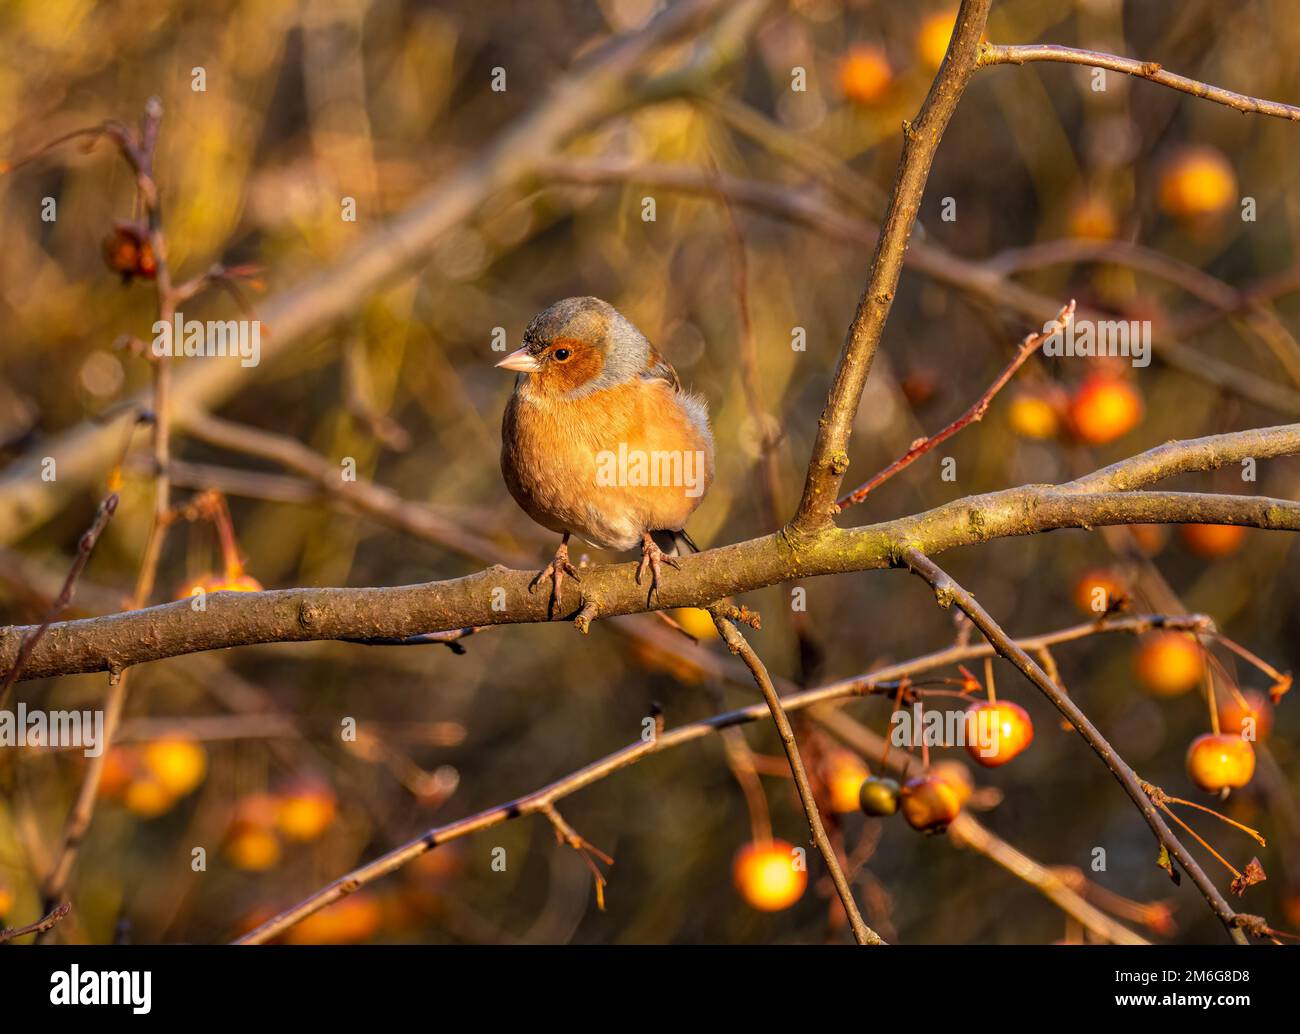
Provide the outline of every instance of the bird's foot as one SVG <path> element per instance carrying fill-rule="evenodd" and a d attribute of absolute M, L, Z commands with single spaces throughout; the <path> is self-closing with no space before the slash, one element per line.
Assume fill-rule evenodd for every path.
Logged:
<path fill-rule="evenodd" d="M 560 604 L 562 584 L 566 575 L 573 577 L 577 581 L 582 581 L 577 570 L 570 561 L 568 552 L 567 538 L 557 548 L 553 558 L 535 577 L 529 585 L 529 593 L 533 592 L 540 583 L 549 577 L 552 585 L 552 594 L 548 606 L 548 618 L 552 616 Z"/>
<path fill-rule="evenodd" d="M 650 588 L 647 595 L 647 603 L 651 602 L 654 596 L 658 594 L 662 577 L 662 565 L 667 564 L 673 568 L 680 570 L 680 565 L 675 558 L 664 553 L 647 531 L 643 536 L 642 555 L 635 577 L 636 584 L 640 585 L 648 568 L 651 574 Z"/>

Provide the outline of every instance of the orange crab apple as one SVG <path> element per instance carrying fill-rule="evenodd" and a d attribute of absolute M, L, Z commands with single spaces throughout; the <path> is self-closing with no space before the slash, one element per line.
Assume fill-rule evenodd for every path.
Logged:
<path fill-rule="evenodd" d="M 860 45 L 853 48 L 846 54 L 839 67 L 839 83 L 842 94 L 851 102 L 862 105 L 870 105 L 876 103 L 885 95 L 892 81 L 892 69 L 883 48 L 873 45 Z"/>
<path fill-rule="evenodd" d="M 982 701 L 971 704 L 966 711 L 967 750 L 973 760 L 985 767 L 997 767 L 1007 763 L 1026 749 L 1033 739 L 1033 726 L 1028 714 L 1021 706 L 1012 701 Z"/>
<path fill-rule="evenodd" d="M 98 791 L 99 796 L 109 799 L 122 798 L 139 768 L 139 759 L 137 753 L 129 747 L 115 746 L 109 748 L 102 766 Z"/>
<path fill-rule="evenodd" d="M 247 592 L 258 592 L 263 590 L 261 583 L 243 571 L 242 567 L 227 568 L 224 574 L 208 573 L 201 574 L 183 583 L 177 590 L 176 599 L 188 599 L 200 592 L 211 593 L 224 591 Z"/>
<path fill-rule="evenodd" d="M 1103 569 L 1094 569 L 1085 572 L 1075 584 L 1074 601 L 1079 610 L 1095 616 L 1105 613 L 1125 600 L 1127 596 L 1123 583 L 1110 571 Z"/>
<path fill-rule="evenodd" d="M 1118 221 L 1114 210 L 1106 199 L 1096 194 L 1086 194 L 1076 198 L 1070 207 L 1068 215 L 1068 229 L 1070 237 L 1093 240 L 1101 240 L 1114 238 L 1118 231 Z"/>
<path fill-rule="evenodd" d="M 332 788 L 323 780 L 311 778 L 302 780 L 288 788 L 277 797 L 276 824 L 281 834 L 288 840 L 306 842 L 319 838 L 332 823 L 336 814 L 336 800 Z"/>
<path fill-rule="evenodd" d="M 1186 758 L 1188 774 L 1196 785 L 1207 792 L 1217 792 L 1246 785 L 1253 775 L 1255 767 L 1255 754 L 1250 742 L 1237 735 L 1229 733 L 1206 733 L 1196 738 L 1189 747 Z"/>
<path fill-rule="evenodd" d="M 207 755 L 202 745 L 193 738 L 181 736 L 171 736 L 147 743 L 142 750 L 142 763 L 153 778 L 172 795 L 178 797 L 189 794 L 204 780 L 207 767 Z"/>
<path fill-rule="evenodd" d="M 789 907 L 801 898 L 807 886 L 807 873 L 805 868 L 797 864 L 795 850 L 791 844 L 779 839 L 773 839 L 766 842 L 752 841 L 742 846 L 733 863 L 733 880 L 743 899 L 752 907 L 761 911 L 779 911 Z"/>
<path fill-rule="evenodd" d="M 234 867 L 243 871 L 258 872 L 273 868 L 279 862 L 281 855 L 280 843 L 273 833 L 264 829 L 248 827 L 233 834 L 228 840 L 225 848 L 227 858 Z"/>
<path fill-rule="evenodd" d="M 1201 220 L 1218 216 L 1235 203 L 1238 195 L 1237 179 L 1232 166 L 1223 153 L 1212 147 L 1198 146 L 1182 149 L 1166 165 L 1161 175 L 1159 187 L 1159 202 L 1162 209 L 1177 218 L 1184 220 Z"/>
<path fill-rule="evenodd" d="M 1205 663 L 1202 649 L 1193 635 L 1170 631 L 1161 631 L 1145 636 L 1136 654 L 1135 667 L 1138 678 L 1152 694 L 1165 697 L 1181 695 L 1196 686 L 1203 676 Z"/>
<path fill-rule="evenodd" d="M 959 805 L 964 806 L 974 792 L 974 782 L 969 768 L 960 761 L 953 759 L 945 759 L 936 762 L 931 766 L 930 775 L 942 780 L 954 789 L 958 798 Z"/>
<path fill-rule="evenodd" d="M 1087 444 L 1100 445 L 1116 440 L 1134 429 L 1143 418 L 1144 404 L 1140 391 L 1126 379 L 1107 373 L 1097 373 L 1089 376 L 1078 386 L 1069 403 L 1070 422 L 1077 437 Z"/>
<path fill-rule="evenodd" d="M 947 780 L 934 774 L 925 774 L 906 781 L 900 792 L 901 808 L 904 818 L 914 829 L 927 832 L 942 832 L 958 816 L 962 807 L 959 791 Z"/>
<path fill-rule="evenodd" d="M 224 577 L 214 580 L 214 584 L 208 591 L 260 592 L 264 589 L 259 581 L 246 573 L 243 564 L 240 560 L 232 558 L 226 561 Z"/>
<path fill-rule="evenodd" d="M 1217 707 L 1220 728 L 1223 732 L 1258 742 L 1266 739 L 1271 731 L 1273 718 L 1273 706 L 1267 694 L 1253 689 L 1237 692 L 1228 691 L 1218 694 Z"/>
<path fill-rule="evenodd" d="M 1157 555 L 1164 547 L 1168 541 L 1169 533 L 1168 526 L 1159 524 L 1136 524 L 1127 526 L 1129 531 L 1138 547 L 1141 551 L 1149 556 Z"/>
<path fill-rule="evenodd" d="M 179 600 L 188 599 L 200 593 L 206 593 L 215 591 L 214 586 L 220 581 L 219 576 L 211 572 L 206 572 L 189 579 L 182 583 L 177 589 L 175 599 Z"/>
<path fill-rule="evenodd" d="M 167 812 L 176 802 L 177 798 L 160 782 L 149 774 L 132 781 L 127 787 L 123 799 L 127 808 L 140 817 L 148 819 L 155 818 Z"/>
<path fill-rule="evenodd" d="M 825 771 L 825 777 L 830 793 L 830 806 L 833 811 L 842 814 L 851 813 L 859 808 L 859 792 L 863 783 L 870 775 L 868 767 L 857 755 L 850 751 L 835 751 L 828 761 Z"/>
<path fill-rule="evenodd" d="M 258 793 L 239 799 L 226 839 L 225 850 L 227 858 L 234 867 L 246 871 L 264 871 L 277 865 L 281 857 L 281 845 L 274 828 L 277 811 L 277 801 L 268 794 Z"/>
<path fill-rule="evenodd" d="M 691 636 L 698 640 L 714 639 L 720 637 L 711 617 L 707 611 L 701 608 L 686 607 L 676 609 L 670 612 L 674 620 Z"/>
<path fill-rule="evenodd" d="M 124 282 L 129 283 L 133 278 L 154 279 L 157 273 L 157 264 L 151 241 L 145 229 L 133 223 L 116 222 L 112 231 L 102 240 L 102 251 L 105 262 L 112 271 L 121 275 Z"/>
<path fill-rule="evenodd" d="M 258 592 L 263 591 L 263 587 L 259 581 L 247 574 L 241 574 L 234 577 L 229 577 L 219 583 L 213 591 Z"/>
<path fill-rule="evenodd" d="M 1179 525 L 1179 533 L 1184 543 L 1190 551 L 1203 558 L 1212 559 L 1228 555 L 1237 551 L 1241 546 L 1246 536 L 1246 528 L 1238 525 L 1206 524 L 1190 523 Z"/>
<path fill-rule="evenodd" d="M 957 13 L 956 6 L 928 15 L 921 23 L 916 38 L 916 53 L 927 68 L 937 70 L 943 62 L 955 25 Z"/>
<path fill-rule="evenodd" d="M 1049 439 L 1059 434 L 1061 422 L 1057 407 L 1048 399 L 1039 394 L 1031 392 L 1021 392 L 1012 398 L 1008 408 L 1008 417 L 1011 428 L 1018 435 L 1024 438 L 1039 440 Z"/>
<path fill-rule="evenodd" d="M 361 889 L 308 916 L 287 931 L 284 938 L 286 943 L 296 945 L 357 943 L 369 939 L 380 929 L 384 914 L 381 900 L 370 892 Z"/>

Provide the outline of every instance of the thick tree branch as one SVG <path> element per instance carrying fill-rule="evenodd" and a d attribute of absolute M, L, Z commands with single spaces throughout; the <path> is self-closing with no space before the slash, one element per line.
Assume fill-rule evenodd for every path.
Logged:
<path fill-rule="evenodd" d="M 1248 96 L 1167 71 L 1158 62 L 1148 62 L 1089 50 L 1046 44 L 1008 46 L 1002 45 L 982 44 L 979 50 L 977 65 L 981 67 L 999 64 L 1022 64 L 1036 61 L 1066 63 L 1102 68 L 1149 80 L 1172 89 L 1221 104 L 1246 113 L 1258 113 L 1300 122 L 1300 107 Z"/>
<path fill-rule="evenodd" d="M 579 613 L 604 617 L 685 606 L 706 606 L 719 599 L 792 579 L 889 567 L 910 547 L 932 555 L 958 546 L 1057 529 L 1140 523 L 1198 523 L 1231 524 L 1279 530 L 1300 530 L 1300 502 L 1262 497 L 1163 492 L 1075 492 L 1056 486 L 1028 486 L 961 499 L 917 515 L 856 529 L 827 528 L 795 542 L 782 532 L 682 558 L 682 568 L 662 588 L 652 609 L 634 580 L 632 562 L 584 569 L 581 586 L 566 586 L 558 612 L 549 613 L 547 594 L 528 591 L 535 572 L 494 567 L 464 578 L 420 585 L 374 588 L 301 588 L 255 593 L 217 593 L 207 596 L 205 610 L 194 610 L 194 601 L 180 601 L 136 611 L 53 624 L 25 665 L 22 679 L 109 670 L 183 654 L 257 643 L 395 638 L 468 627 L 546 621 Z M 12 663 L 29 626 L 0 629 L 0 668 Z"/>
<path fill-rule="evenodd" d="M 835 375 L 819 424 L 801 500 L 792 522 L 792 533 L 803 533 L 830 526 L 842 480 L 848 465 L 847 449 L 862 393 L 894 298 L 910 236 L 916 219 L 931 166 L 944 132 L 975 67 L 977 47 L 987 19 L 991 0 L 962 0 L 946 56 L 915 121 L 905 125 L 903 149 L 863 293 L 843 347 Z"/>
<path fill-rule="evenodd" d="M 1117 462 L 1062 486 L 1063 490 L 1083 493 L 1098 491 L 1127 491 L 1142 488 L 1181 473 L 1212 470 L 1250 458 L 1258 460 L 1300 453 L 1300 424 L 1289 424 L 1169 442 L 1132 458 Z"/>
<path fill-rule="evenodd" d="M 1016 666 L 1049 700 L 1084 738 L 1129 795 L 1160 843 L 1188 874 L 1213 911 L 1237 942 L 1246 943 L 1238 923 L 1237 914 L 1170 829 L 1144 788 L 1140 779 L 1075 703 L 1016 642 L 1011 639 L 970 593 L 957 583 L 920 550 L 912 548 L 903 553 L 902 562 L 931 586 L 940 605 L 946 608 L 955 604 L 966 614 L 999 654 Z"/>

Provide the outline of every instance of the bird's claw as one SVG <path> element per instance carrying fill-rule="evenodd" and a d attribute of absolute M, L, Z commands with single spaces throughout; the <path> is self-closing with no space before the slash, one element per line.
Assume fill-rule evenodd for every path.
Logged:
<path fill-rule="evenodd" d="M 571 577 L 576 581 L 581 581 L 578 571 L 570 561 L 566 544 L 562 543 L 557 549 L 552 560 L 539 572 L 529 584 L 529 593 L 533 592 L 542 581 L 550 577 L 552 585 L 552 594 L 548 606 L 548 617 L 553 616 L 555 609 L 560 605 L 562 584 L 566 575 Z"/>
<path fill-rule="evenodd" d="M 662 565 L 666 564 L 680 571 L 680 565 L 675 558 L 665 553 L 647 534 L 643 540 L 642 555 L 635 576 L 637 586 L 642 584 L 643 577 L 648 569 L 651 574 L 650 588 L 647 597 L 647 603 L 654 598 L 659 592 L 662 575 Z"/>

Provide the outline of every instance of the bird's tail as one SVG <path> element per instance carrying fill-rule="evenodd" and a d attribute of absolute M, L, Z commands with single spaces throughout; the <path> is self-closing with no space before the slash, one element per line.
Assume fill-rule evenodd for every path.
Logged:
<path fill-rule="evenodd" d="M 665 554 L 672 556 L 682 556 L 690 552 L 700 553 L 700 549 L 684 529 L 673 531 L 662 530 L 650 532 L 653 540 Z"/>

